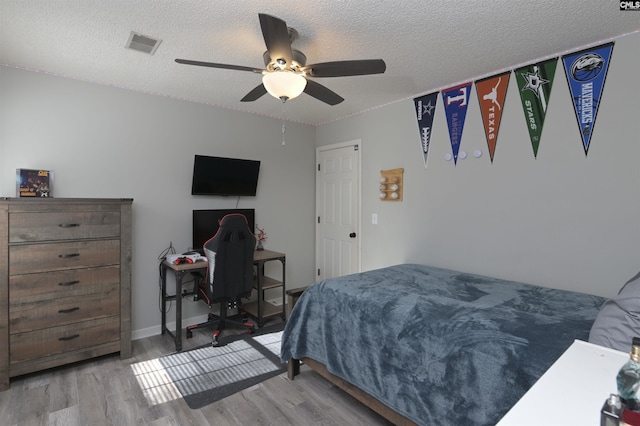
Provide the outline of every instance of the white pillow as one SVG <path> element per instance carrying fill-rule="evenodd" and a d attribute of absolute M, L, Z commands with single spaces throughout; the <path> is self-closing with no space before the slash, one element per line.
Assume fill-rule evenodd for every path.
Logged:
<path fill-rule="evenodd" d="M 640 337 L 640 271 L 622 287 L 617 296 L 606 301 L 601 308 L 591 329 L 589 337 L 589 342 L 611 348 L 626 352 L 630 352 L 633 337 Z"/>

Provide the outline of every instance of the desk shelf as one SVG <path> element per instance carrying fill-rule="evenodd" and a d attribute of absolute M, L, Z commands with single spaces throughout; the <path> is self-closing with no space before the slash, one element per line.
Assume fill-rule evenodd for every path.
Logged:
<path fill-rule="evenodd" d="M 283 286 L 283 282 L 272 278 L 267 276 L 263 276 L 262 289 L 266 290 Z M 253 287 L 254 289 L 258 289 L 258 284 L 257 275 L 254 279 Z"/>
<path fill-rule="evenodd" d="M 275 316 L 282 315 L 283 307 L 274 305 L 267 302 L 263 303 L 263 307 L 262 318 L 269 318 Z M 259 318 L 258 305 L 259 301 L 255 301 L 243 305 L 244 310 L 249 314 L 254 317 L 258 319 Z"/>
<path fill-rule="evenodd" d="M 257 291 L 257 300 L 243 305 L 245 311 L 257 320 L 258 327 L 262 327 L 266 321 L 272 317 L 280 315 L 283 321 L 286 319 L 285 269 L 286 259 L 285 254 L 268 250 L 255 251 L 254 262 L 256 275 L 254 281 L 254 287 Z M 280 261 L 282 265 L 282 280 L 278 280 L 265 275 L 264 267 L 265 263 L 270 261 Z M 265 290 L 281 288 L 281 294 L 282 302 L 280 306 L 276 306 L 270 303 L 265 300 Z"/>

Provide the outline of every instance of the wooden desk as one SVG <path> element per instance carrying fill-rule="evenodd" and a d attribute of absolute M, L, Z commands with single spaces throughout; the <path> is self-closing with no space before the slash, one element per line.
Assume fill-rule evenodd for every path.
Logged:
<path fill-rule="evenodd" d="M 600 426 L 600 411 L 605 401 L 611 393 L 617 393 L 616 376 L 620 368 L 629 358 L 629 354 L 581 341 L 576 340 L 565 352 L 511 409 L 500 421 L 497 426 L 581 425 Z"/>
<path fill-rule="evenodd" d="M 269 318 L 278 315 L 285 321 L 286 317 L 285 284 L 285 276 L 286 254 L 268 250 L 254 251 L 254 264 L 256 268 L 256 280 L 253 286 L 257 289 L 258 295 L 257 300 L 243 306 L 246 311 L 257 320 L 258 327 L 262 327 Z M 182 297 L 194 295 L 194 289 L 187 290 L 182 288 L 185 275 L 196 272 L 206 275 L 208 264 L 205 260 L 190 264 L 182 264 L 178 265 L 170 263 L 165 260 L 160 265 L 160 270 L 162 305 L 161 334 L 168 334 L 174 339 L 176 351 L 182 351 Z M 265 305 L 264 294 L 265 290 L 281 287 L 282 291 L 282 304 L 281 309 Z M 264 263 L 278 259 L 282 264 L 282 281 L 278 281 L 264 275 Z M 167 328 L 167 303 L 176 300 L 175 319 L 176 328 L 173 332 Z M 176 284 L 176 293 L 170 296 L 167 292 L 166 278 L 169 271 L 174 273 Z"/>

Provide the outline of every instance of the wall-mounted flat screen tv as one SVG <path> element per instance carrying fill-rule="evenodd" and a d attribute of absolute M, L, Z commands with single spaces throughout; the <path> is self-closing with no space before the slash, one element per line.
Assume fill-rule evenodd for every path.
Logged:
<path fill-rule="evenodd" d="M 219 228 L 219 222 L 226 214 L 239 213 L 243 215 L 247 218 L 248 225 L 251 232 L 255 232 L 255 209 L 211 209 L 207 210 L 193 210 L 193 216 L 192 227 L 193 231 L 192 246 L 193 250 L 203 254 L 203 244 L 215 235 Z"/>
<path fill-rule="evenodd" d="M 258 179 L 260 167 L 260 161 L 254 160 L 195 155 L 193 173 L 192 188 L 191 195 L 218 195 L 241 196 L 256 196 Z"/>

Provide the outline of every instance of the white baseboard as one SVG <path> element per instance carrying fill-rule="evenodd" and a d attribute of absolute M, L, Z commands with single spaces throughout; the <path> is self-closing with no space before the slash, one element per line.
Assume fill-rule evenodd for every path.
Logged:
<path fill-rule="evenodd" d="M 142 329 L 134 330 L 132 332 L 132 340 L 136 340 L 145 338 L 161 334 L 161 325 L 159 324 L 154 326 Z M 182 322 L 183 330 L 186 325 L 201 323 L 206 317 L 206 314 L 204 315 L 198 315 L 197 317 L 189 318 L 183 318 Z M 168 322 L 166 327 L 170 330 L 175 330 L 176 325 L 174 320 L 174 322 Z"/>

